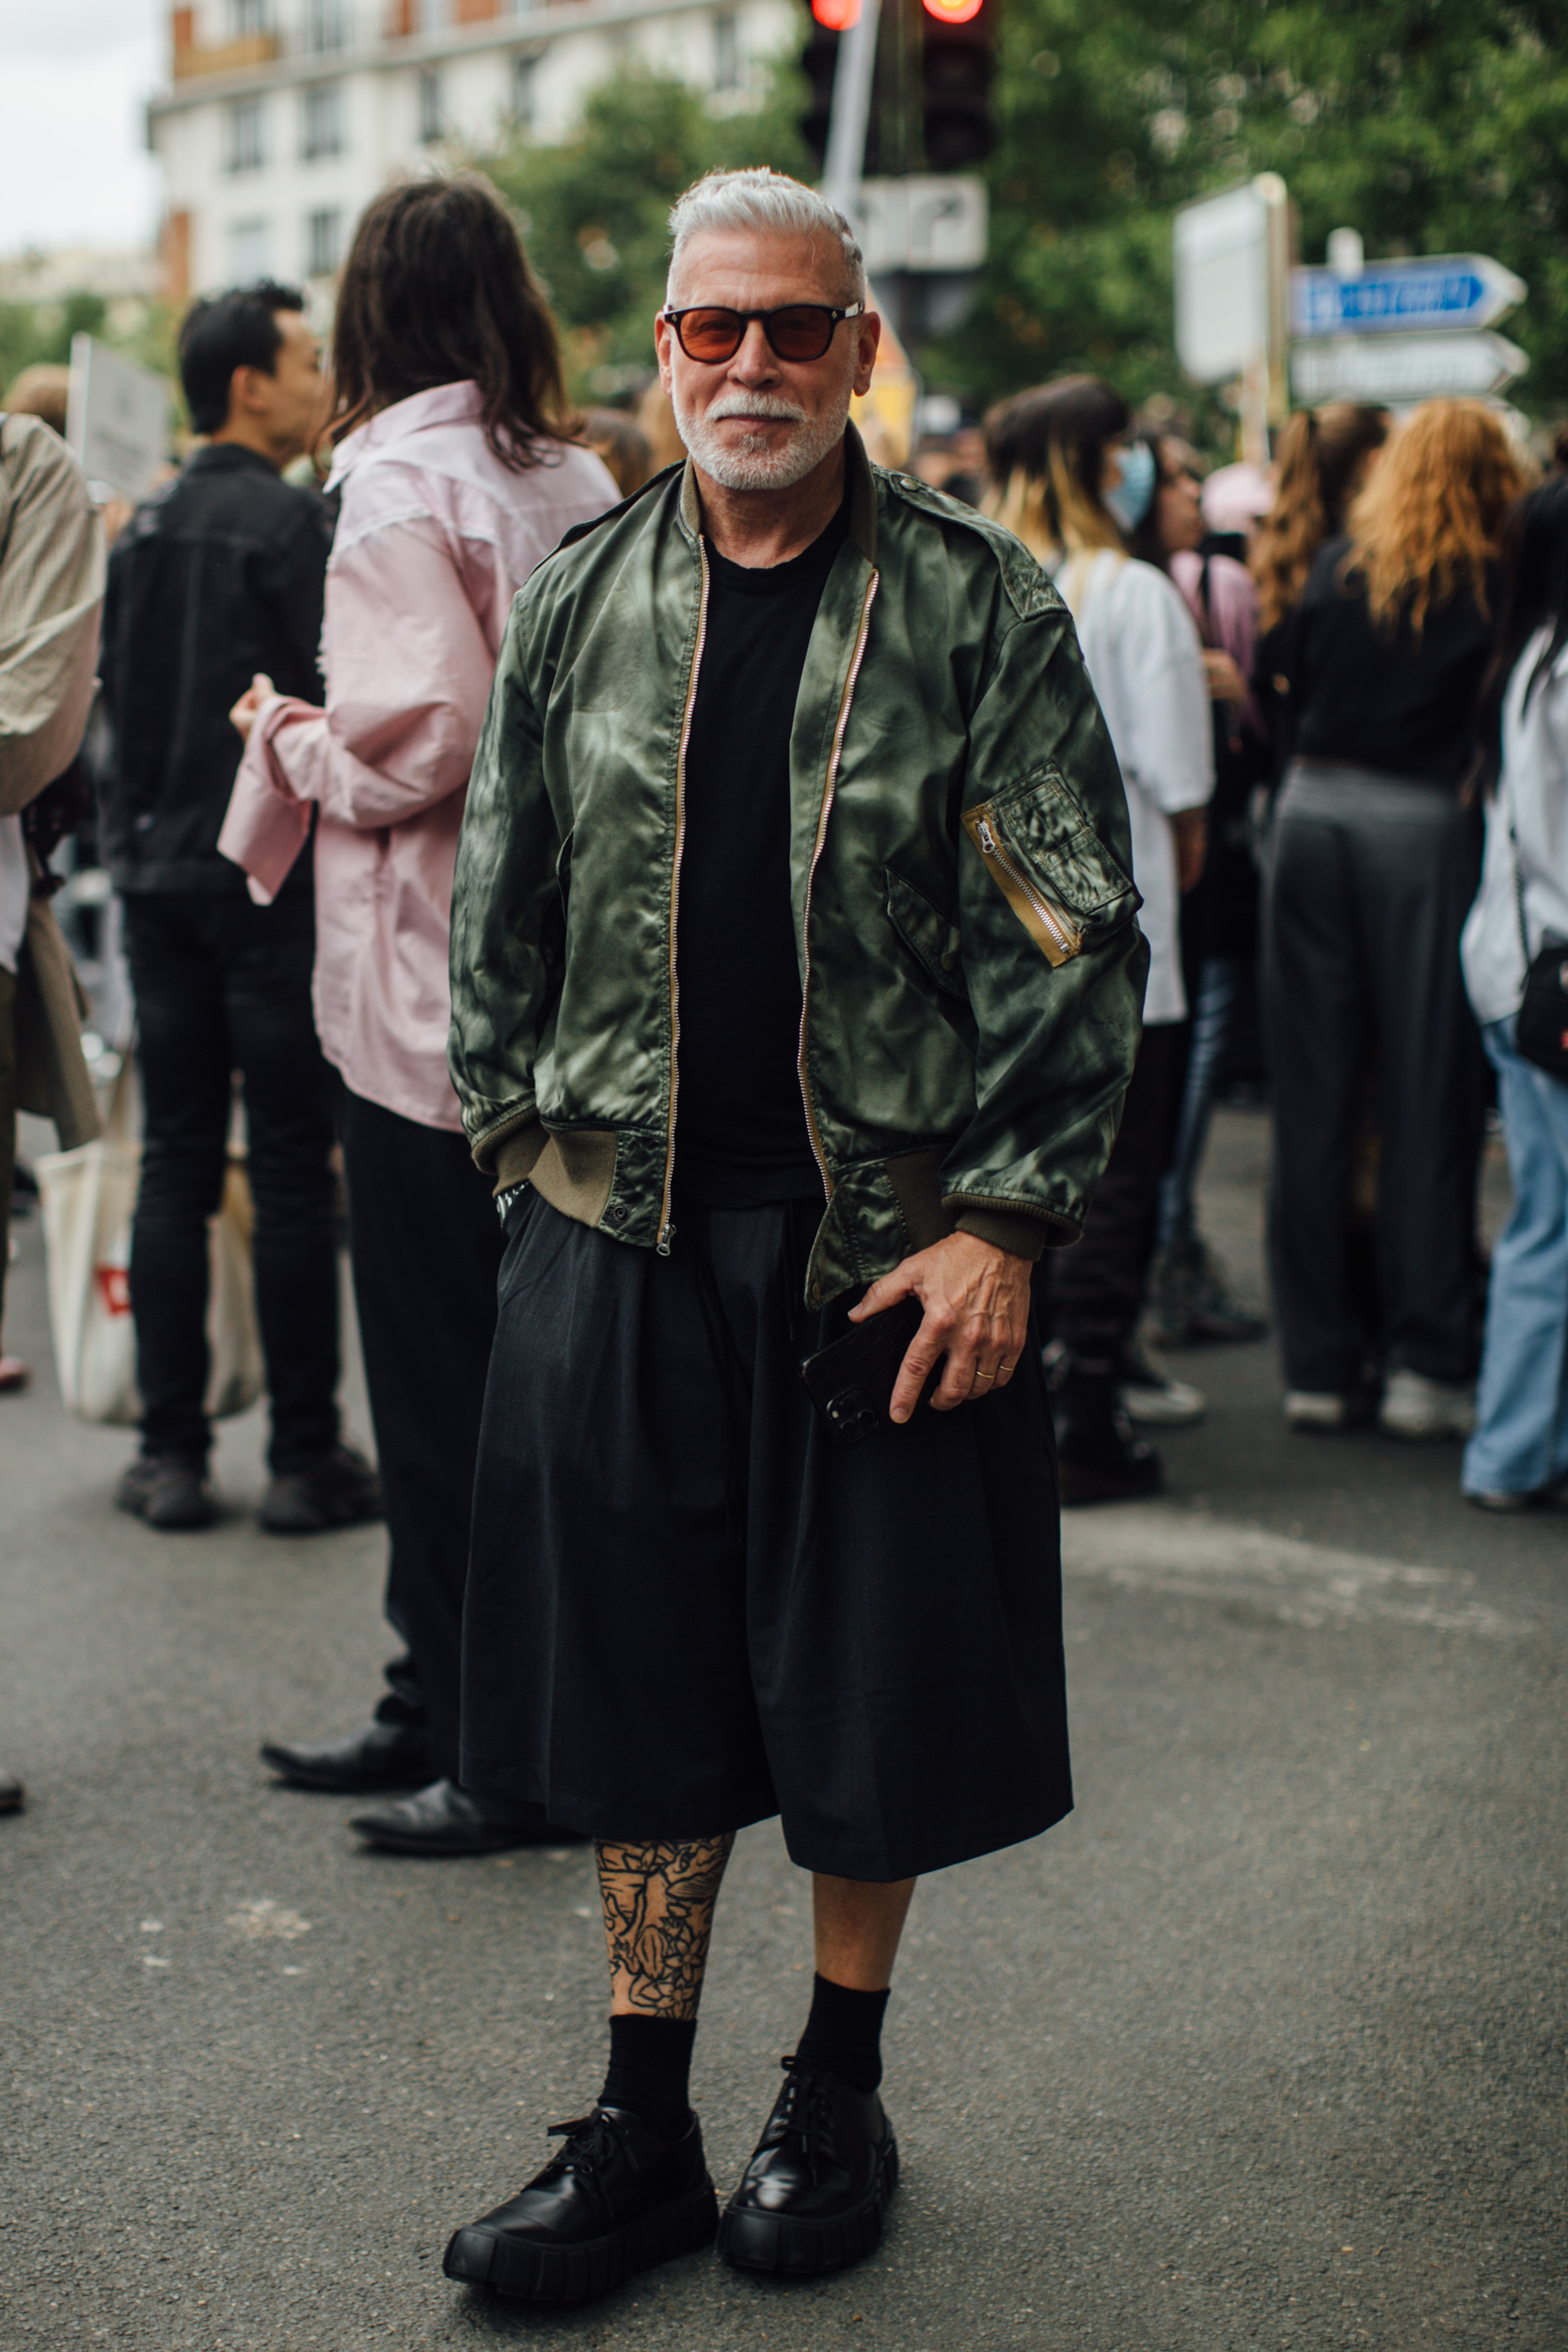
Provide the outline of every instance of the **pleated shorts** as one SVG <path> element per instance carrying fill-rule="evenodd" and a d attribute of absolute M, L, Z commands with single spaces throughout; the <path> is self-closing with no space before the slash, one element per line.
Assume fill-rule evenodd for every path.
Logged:
<path fill-rule="evenodd" d="M 479 1457 L 464 1637 L 463 1779 L 476 1793 L 544 1805 L 552 1820 L 599 1838 L 651 1840 L 707 1837 L 778 1814 L 792 1859 L 808 1870 L 880 1883 L 920 1874 L 1037 1836 L 1071 1808 L 1062 1643 L 1058 1500 L 1049 1407 L 1033 1337 L 1006 1388 L 945 1414 L 926 1406 L 850 1451 L 834 1445 L 799 1375 L 800 1359 L 844 1333 L 851 1297 L 813 1311 L 802 1305 L 803 1275 L 821 1210 L 804 1201 L 735 1210 L 677 1203 L 673 1251 L 663 1258 L 566 1218 L 530 1191 L 511 1210 Z"/>

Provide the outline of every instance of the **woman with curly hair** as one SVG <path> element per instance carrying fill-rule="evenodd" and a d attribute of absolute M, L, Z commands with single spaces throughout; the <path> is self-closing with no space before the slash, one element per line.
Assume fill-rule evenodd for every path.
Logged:
<path fill-rule="evenodd" d="M 1349 516 L 1349 532 L 1321 548 L 1291 624 L 1283 660 L 1292 751 L 1277 809 L 1266 914 L 1265 1010 L 1275 1097 L 1275 1148 L 1270 1215 L 1272 1273 L 1287 1375 L 1286 1421 L 1298 1430 L 1338 1430 L 1377 1406 L 1384 1430 L 1409 1439 L 1459 1436 L 1470 1426 L 1476 1349 L 1474 1212 L 1483 1097 L 1481 1054 L 1459 972 L 1459 936 L 1476 887 L 1480 850 L 1475 815 L 1462 793 L 1478 699 L 1492 652 L 1499 533 L 1526 473 L 1500 419 L 1478 401 L 1433 401 L 1415 410 L 1383 453 Z M 1369 1328 L 1348 1266 L 1346 1204 L 1356 1126 L 1369 1074 L 1374 1086 L 1380 1156 L 1375 1237 L 1377 1327 Z"/>

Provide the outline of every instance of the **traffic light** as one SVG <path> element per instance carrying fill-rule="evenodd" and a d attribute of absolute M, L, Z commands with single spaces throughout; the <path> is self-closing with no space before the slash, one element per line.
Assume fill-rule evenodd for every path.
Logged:
<path fill-rule="evenodd" d="M 800 129 L 819 170 L 825 167 L 839 36 L 858 16 L 858 0 L 810 0 L 811 22 L 800 63 L 808 84 L 807 106 L 800 118 Z"/>
<path fill-rule="evenodd" d="M 922 87 L 924 144 L 927 167 L 934 172 L 964 171 L 989 155 L 996 142 L 997 131 L 990 95 L 996 68 L 996 32 L 1000 0 L 923 0 L 924 26 Z"/>

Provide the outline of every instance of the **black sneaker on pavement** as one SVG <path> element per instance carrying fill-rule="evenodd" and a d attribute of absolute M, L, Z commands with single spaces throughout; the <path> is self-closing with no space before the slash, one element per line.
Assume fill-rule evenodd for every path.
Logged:
<path fill-rule="evenodd" d="M 7 1770 L 0 1769 L 0 1815 L 15 1813 L 24 1809 L 25 1803 L 25 1788 L 20 1777 Z"/>
<path fill-rule="evenodd" d="M 538 2301 L 580 2302 L 602 2294 L 633 2274 L 711 2244 L 718 2226 L 717 2199 L 706 2169 L 698 2119 L 673 2142 L 658 2136 L 627 2109 L 597 2105 L 589 2117 L 550 2128 L 566 2145 L 521 2192 L 451 2238 L 442 2265 L 447 2278 Z"/>
<path fill-rule="evenodd" d="M 720 2227 L 719 2250 L 735 2266 L 799 2277 L 821 2276 L 847 2267 L 869 2255 L 880 2239 L 885 2211 L 898 2182 L 898 2155 L 892 2127 L 877 2092 L 861 2093 L 836 2074 L 789 2057 L 782 2061 L 788 2076 L 739 2185 L 726 2206 Z"/>
<path fill-rule="evenodd" d="M 273 1475 L 258 1511 L 259 1523 L 265 1532 L 288 1535 L 309 1534 L 381 1519 L 385 1512 L 377 1470 L 353 1447 L 340 1443 L 325 1455 L 297 1471 Z"/>
<path fill-rule="evenodd" d="M 215 1495 L 203 1462 L 167 1455 L 143 1454 L 127 1466 L 117 1486 L 114 1498 L 116 1506 L 142 1518 L 150 1526 L 164 1532 L 195 1530 L 211 1526 L 218 1516 Z"/>

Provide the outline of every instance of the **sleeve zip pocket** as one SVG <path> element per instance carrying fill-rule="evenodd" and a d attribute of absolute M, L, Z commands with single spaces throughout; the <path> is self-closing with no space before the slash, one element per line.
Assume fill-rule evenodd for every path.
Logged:
<path fill-rule="evenodd" d="M 1010 853 L 993 821 L 994 803 L 987 802 L 962 813 L 962 826 L 1021 922 L 1053 966 L 1058 966 L 1081 953 L 1085 935 L 1058 902 L 1046 896 L 1037 882 Z"/>

